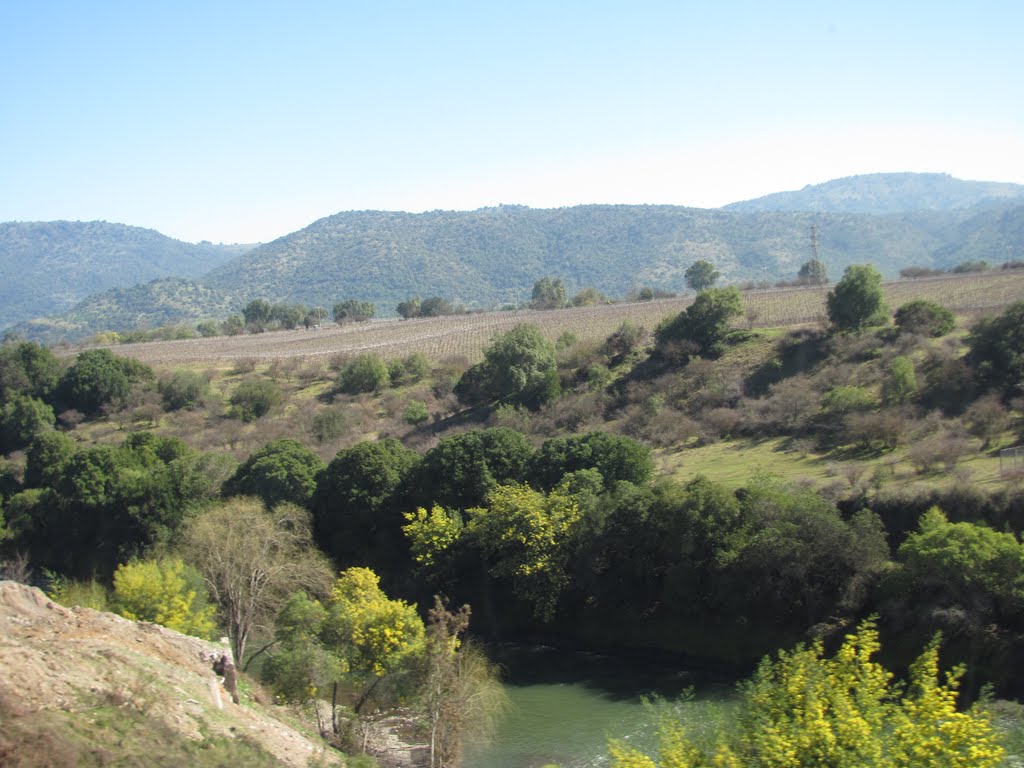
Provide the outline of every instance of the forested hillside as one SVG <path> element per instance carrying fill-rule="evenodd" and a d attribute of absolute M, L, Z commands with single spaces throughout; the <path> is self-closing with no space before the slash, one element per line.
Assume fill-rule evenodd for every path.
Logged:
<path fill-rule="evenodd" d="M 662 206 L 595 205 L 556 209 L 502 206 L 471 211 L 433 211 L 421 214 L 352 210 L 324 218 L 303 229 L 256 248 L 179 243 L 149 230 L 99 223 L 0 224 L 1 326 L 33 318 L 16 330 L 28 338 L 76 340 L 98 332 L 218 319 L 255 298 L 328 307 L 348 298 L 376 304 L 377 316 L 393 315 L 397 304 L 413 297 L 440 296 L 473 310 L 527 301 L 533 283 L 545 274 L 561 279 L 571 294 L 587 287 L 619 299 L 642 287 L 672 291 L 684 290 L 686 269 L 698 259 L 710 262 L 726 283 L 792 281 L 813 248 L 834 281 L 849 264 L 872 263 L 890 279 L 907 267 L 948 269 L 965 262 L 1001 263 L 1020 259 L 1024 245 L 1024 208 L 1017 185 L 960 181 L 939 174 L 883 174 L 850 178 L 715 210 Z M 132 285 L 170 276 L 195 279 L 198 285 L 179 281 Z"/>
<path fill-rule="evenodd" d="M 14 325 L 12 331 L 17 335 L 47 343 L 80 339 L 110 330 L 153 329 L 206 318 L 223 318 L 240 309 L 240 304 L 221 293 L 193 281 L 180 278 L 161 278 L 147 283 L 114 288 L 90 295 L 66 311 L 54 316 L 37 317 Z"/>
<path fill-rule="evenodd" d="M 885 275 L 894 277 L 903 266 L 952 266 L 950 259 L 972 251 L 968 246 L 975 229 L 991 223 L 965 211 L 880 216 L 791 212 L 752 214 L 662 206 L 587 206 L 548 210 L 506 206 L 469 212 L 434 212 L 424 213 L 352 212 L 336 214 L 232 261 L 203 278 L 203 283 L 235 296 L 329 304 L 340 296 L 355 296 L 389 307 L 411 295 L 444 295 L 468 306 L 484 307 L 512 302 L 544 274 L 562 277 L 571 292 L 590 285 L 611 296 L 621 296 L 642 284 L 680 291 L 684 285 L 683 273 L 697 259 L 707 259 L 721 272 L 723 281 L 792 279 L 809 254 L 811 226 L 816 230 L 819 254 L 834 278 L 850 263 L 874 263 Z M 988 258 L 982 242 L 972 258 Z"/>
<path fill-rule="evenodd" d="M 52 222 L 0 222 L 0 328 L 43 315 L 56 315 L 70 308 L 91 294 L 113 287 L 127 287 L 165 277 L 195 278 L 251 247 L 185 243 L 168 237 L 153 230 L 113 223 L 56 221 Z"/>

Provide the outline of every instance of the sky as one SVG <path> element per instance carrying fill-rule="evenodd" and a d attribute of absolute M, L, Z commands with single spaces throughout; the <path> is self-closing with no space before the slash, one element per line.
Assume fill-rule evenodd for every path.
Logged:
<path fill-rule="evenodd" d="M 507 203 L 542 208 L 594 203 L 667 204 L 710 207 L 861 173 L 908 171 L 949 173 L 958 178 L 1024 183 L 1024 8 L 1020 0 L 807 2 L 622 2 L 554 0 L 543 2 L 368 2 L 287 2 L 6 0 L 0 4 L 0 221 L 103 220 L 152 228 L 180 240 L 235 243 L 267 242 L 334 213 L 349 210 L 468 210 Z"/>

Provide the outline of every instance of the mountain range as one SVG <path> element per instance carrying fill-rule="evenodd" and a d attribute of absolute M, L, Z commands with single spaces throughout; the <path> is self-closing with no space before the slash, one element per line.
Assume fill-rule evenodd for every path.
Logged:
<path fill-rule="evenodd" d="M 101 223 L 0 224 L 0 276 L 18 278 L 4 283 L 5 306 L 0 323 L 25 336 L 50 340 L 79 338 L 96 332 L 220 318 L 254 298 L 329 306 L 347 297 L 376 302 L 379 314 L 393 314 L 396 303 L 412 296 L 440 295 L 469 307 L 488 308 L 528 297 L 534 281 L 544 275 L 562 277 L 571 292 L 589 286 L 616 297 L 643 286 L 682 291 L 686 267 L 699 258 L 714 262 L 725 282 L 791 278 L 811 254 L 812 230 L 818 254 L 835 280 L 852 263 L 872 263 L 889 278 L 906 266 L 947 268 L 964 261 L 984 259 L 993 264 L 1022 257 L 1024 250 L 1024 185 L 958 180 L 946 175 L 898 173 L 851 177 L 709 210 L 674 206 L 592 205 L 553 209 L 502 206 L 471 211 L 435 211 L 418 214 L 376 211 L 341 212 L 258 247 L 180 243 L 151 230 Z"/>

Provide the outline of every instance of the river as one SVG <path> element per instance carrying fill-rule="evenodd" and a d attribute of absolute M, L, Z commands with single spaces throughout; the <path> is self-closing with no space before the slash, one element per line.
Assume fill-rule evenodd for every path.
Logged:
<path fill-rule="evenodd" d="M 540 648 L 500 648 L 494 653 L 505 670 L 506 689 L 511 703 L 498 725 L 493 741 L 485 747 L 469 747 L 463 768 L 537 768 L 554 763 L 563 768 L 591 768 L 607 765 L 607 739 L 618 738 L 645 749 L 655 749 L 658 708 L 669 706 L 688 689 L 694 691 L 687 702 L 678 706 L 693 733 L 725 726 L 731 715 L 733 685 L 706 674 L 661 665 L 594 654 L 561 652 Z M 664 698 L 663 703 L 644 703 L 651 696 Z"/>

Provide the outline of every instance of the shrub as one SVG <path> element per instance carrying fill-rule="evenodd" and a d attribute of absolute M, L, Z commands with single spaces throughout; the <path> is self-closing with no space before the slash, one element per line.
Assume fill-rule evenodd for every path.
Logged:
<path fill-rule="evenodd" d="M 407 424 L 414 425 L 420 424 L 428 420 L 430 416 L 429 411 L 425 403 L 417 400 L 411 400 L 405 408 L 403 415 L 403 419 Z"/>
<path fill-rule="evenodd" d="M 250 380 L 241 382 L 230 397 L 231 408 L 230 415 L 247 422 L 261 418 L 282 401 L 282 396 L 278 387 L 274 382 L 265 380 Z"/>
<path fill-rule="evenodd" d="M 344 366 L 339 375 L 337 383 L 339 390 L 348 394 L 355 394 L 378 391 L 387 387 L 389 383 L 389 374 L 387 366 L 380 357 L 372 353 L 363 353 Z"/>
<path fill-rule="evenodd" d="M 947 334 L 952 331 L 955 325 L 955 319 L 953 313 L 944 307 L 934 302 L 923 299 L 918 299 L 901 306 L 895 313 L 895 322 L 902 333 L 915 333 L 935 337 L 939 337 Z"/>
<path fill-rule="evenodd" d="M 165 409 L 169 411 L 179 410 L 185 408 L 191 409 L 196 407 L 209 390 L 209 384 L 205 377 L 197 373 L 189 371 L 176 371 L 168 377 L 160 381 L 158 388 Z"/>

